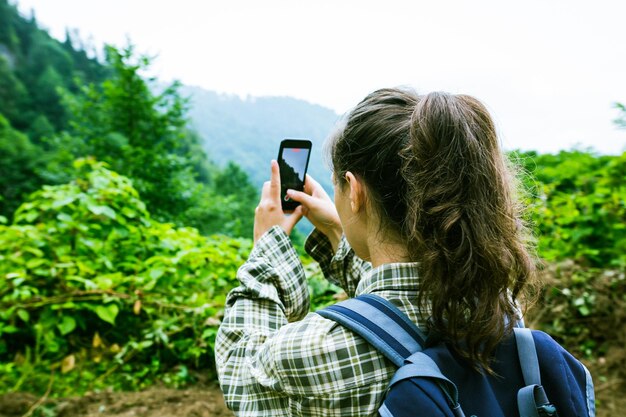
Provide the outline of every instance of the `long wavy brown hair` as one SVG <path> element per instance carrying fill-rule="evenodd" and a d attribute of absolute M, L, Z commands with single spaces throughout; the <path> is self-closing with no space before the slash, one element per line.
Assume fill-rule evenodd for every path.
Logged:
<path fill-rule="evenodd" d="M 514 173 L 500 148 L 493 122 L 485 106 L 473 97 L 436 92 L 421 96 L 406 89 L 383 89 L 370 94 L 348 114 L 344 124 L 330 140 L 328 145 L 335 178 L 343 185 L 345 172 L 349 171 L 361 178 L 367 186 L 372 206 L 381 220 L 383 236 L 405 244 L 413 261 L 419 262 L 420 280 L 418 303 L 422 316 L 429 316 L 428 329 L 437 333 L 461 356 L 471 361 L 475 368 L 490 371 L 489 362 L 495 347 L 509 333 L 520 316 L 518 301 L 535 276 L 535 258 L 528 232 L 522 219 L 522 208 L 517 199 L 517 182 Z"/>

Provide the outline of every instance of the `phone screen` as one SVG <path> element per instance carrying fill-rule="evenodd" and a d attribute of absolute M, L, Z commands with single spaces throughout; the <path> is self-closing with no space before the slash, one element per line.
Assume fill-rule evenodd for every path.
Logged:
<path fill-rule="evenodd" d="M 288 211 L 293 210 L 300 204 L 290 199 L 286 194 L 287 188 L 302 191 L 304 188 L 305 177 L 307 170 L 311 149 L 311 142 L 307 140 L 295 140 L 289 139 L 281 142 L 278 159 L 280 171 L 282 209 Z"/>

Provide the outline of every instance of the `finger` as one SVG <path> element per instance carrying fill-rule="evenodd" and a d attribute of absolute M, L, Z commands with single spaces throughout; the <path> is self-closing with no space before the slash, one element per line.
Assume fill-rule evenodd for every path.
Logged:
<path fill-rule="evenodd" d="M 265 181 L 262 187 L 261 194 L 261 200 L 263 200 L 265 198 L 269 198 L 270 194 L 270 189 L 271 185 L 270 181 Z"/>
<path fill-rule="evenodd" d="M 304 191 L 309 195 L 313 194 L 314 189 L 321 187 L 319 183 L 311 176 L 308 174 L 306 174 L 304 187 Z"/>
<path fill-rule="evenodd" d="M 278 164 L 275 160 L 271 160 L 271 171 L 270 188 L 269 193 L 270 191 L 270 197 L 280 200 L 281 188 L 280 177 L 280 173 Z"/>
<path fill-rule="evenodd" d="M 293 212 L 292 214 L 284 219 L 283 224 L 284 230 L 288 233 L 290 233 L 294 226 L 300 221 L 303 216 L 304 215 L 302 206 L 298 206 Z"/>
<path fill-rule="evenodd" d="M 292 189 L 288 189 L 286 194 L 290 197 L 289 198 L 302 204 L 308 207 L 310 207 L 314 202 L 314 198 L 309 195 L 306 193 L 298 191 Z"/>
<path fill-rule="evenodd" d="M 324 199 L 330 200 L 328 194 L 321 184 L 317 182 L 314 178 L 307 174 L 306 179 L 305 185 L 304 189 L 306 193 L 310 195 L 314 195 L 318 197 L 322 197 Z"/>

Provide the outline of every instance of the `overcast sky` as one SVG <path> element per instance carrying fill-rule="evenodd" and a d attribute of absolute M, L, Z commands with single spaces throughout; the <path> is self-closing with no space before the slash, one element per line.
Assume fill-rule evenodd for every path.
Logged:
<path fill-rule="evenodd" d="M 547 153 L 577 146 L 592 147 L 601 153 L 616 153 L 626 150 L 626 130 L 618 130 L 612 122 L 618 113 L 613 107 L 614 101 L 626 102 L 626 58 L 624 36 L 626 1 L 530 0 L 513 2 L 502 0 L 442 1 L 290 0 L 177 0 L 18 0 L 19 9 L 28 15 L 33 9 L 40 24 L 62 40 L 66 27 L 78 29 L 82 38 L 98 46 L 104 42 L 123 47 L 128 37 L 141 52 L 158 56 L 152 70 L 163 82 L 177 79 L 187 84 L 242 96 L 287 95 L 332 108 L 342 115 L 375 88 L 405 85 L 423 93 L 435 90 L 472 94 L 482 100 L 493 113 L 505 148 L 536 149 Z"/>

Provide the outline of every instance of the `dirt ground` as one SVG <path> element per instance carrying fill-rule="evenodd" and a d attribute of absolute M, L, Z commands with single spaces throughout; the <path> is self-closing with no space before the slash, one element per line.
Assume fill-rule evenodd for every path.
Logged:
<path fill-rule="evenodd" d="M 158 388 L 153 388 L 139 392 L 112 392 L 89 394 L 84 396 L 61 399 L 47 399 L 36 413 L 29 413 L 40 398 L 28 393 L 15 393 L 0 395 L 0 417 L 169 417 L 233 417 L 233 413 L 226 408 L 221 392 L 217 386 L 181 390 Z M 622 416 L 626 407 L 626 397 L 620 380 L 596 381 L 596 393 L 598 397 L 598 417 Z"/>
<path fill-rule="evenodd" d="M 213 417 L 233 417 L 232 412 L 225 406 L 222 394 L 217 385 L 206 388 L 198 388 L 182 390 L 154 388 L 139 392 L 94 393 L 83 396 L 63 399 L 47 399 L 42 407 L 53 411 L 46 413 L 37 412 L 29 415 L 29 410 L 38 402 L 39 398 L 33 395 L 25 393 L 15 393 L 0 395 L 0 417 L 16 417 L 35 416 L 39 415 L 61 417 Z"/>

